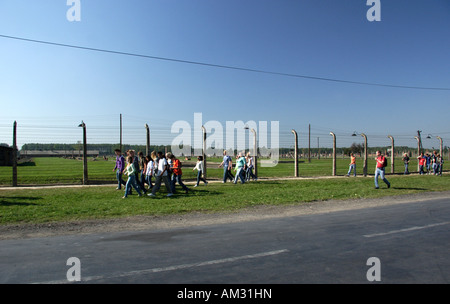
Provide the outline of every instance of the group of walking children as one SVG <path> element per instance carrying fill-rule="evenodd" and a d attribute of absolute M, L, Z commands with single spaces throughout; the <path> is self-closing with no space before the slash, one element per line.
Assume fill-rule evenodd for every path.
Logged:
<path fill-rule="evenodd" d="M 236 184 L 239 178 L 242 184 L 248 181 L 252 178 L 255 181 L 257 181 L 257 176 L 253 173 L 254 165 L 254 160 L 251 156 L 249 151 L 244 157 L 244 153 L 239 153 L 236 159 L 236 164 L 235 168 L 236 174 L 234 177 L 231 171 L 232 171 L 233 167 L 232 158 L 228 155 L 226 149 L 223 153 L 223 160 L 219 166 L 224 168 L 223 181 L 221 182 L 226 183 L 227 179 Z"/>
<path fill-rule="evenodd" d="M 180 185 L 185 193 L 188 193 L 189 189 L 182 181 L 182 164 L 180 160 L 176 158 L 173 154 L 169 152 L 165 155 L 161 152 L 156 153 L 154 150 L 150 155 L 144 157 L 142 152 L 138 153 L 139 157 L 136 156 L 134 150 L 128 150 L 126 158 L 122 155 L 120 148 L 115 150 L 116 158 L 116 164 L 113 170 L 116 174 L 118 185 L 116 189 L 120 190 L 124 184 L 125 192 L 123 198 L 127 198 L 131 194 L 133 187 L 140 197 L 148 192 L 148 196 L 154 197 L 160 189 L 162 183 L 164 183 L 168 197 L 172 196 L 176 190 L 176 182 Z M 196 188 L 201 180 L 206 186 L 207 182 L 203 177 L 204 166 L 202 157 L 199 157 L 194 170 L 198 170 L 197 181 Z M 126 182 L 121 178 L 125 173 L 128 177 Z M 144 188 L 146 183 L 149 189 Z M 153 176 L 155 180 L 153 185 Z"/>
<path fill-rule="evenodd" d="M 375 162 L 376 160 L 375 175 L 374 181 L 375 185 L 375 189 L 379 189 L 379 184 L 378 182 L 379 176 L 387 186 L 389 189 L 391 185 L 390 182 L 386 179 L 385 174 L 385 169 L 387 165 L 387 159 L 380 151 L 376 151 L 376 155 Z M 356 158 L 355 156 L 352 152 L 350 155 L 350 161 L 348 173 L 346 175 L 348 178 L 353 170 L 353 174 L 356 178 Z"/>
<path fill-rule="evenodd" d="M 427 174 L 442 175 L 443 165 L 444 161 L 442 156 L 438 153 L 435 150 L 431 155 L 427 152 L 426 154 L 422 153 L 418 156 L 419 168 L 419 174 L 424 175 L 422 174 Z"/>
<path fill-rule="evenodd" d="M 426 154 L 421 153 L 418 158 L 419 168 L 419 174 L 425 174 L 426 169 L 427 174 L 442 175 L 443 165 L 444 161 L 441 155 L 435 151 L 434 151 L 432 155 Z M 376 157 L 375 184 L 375 188 L 379 189 L 378 179 L 380 176 L 389 189 L 391 185 L 390 182 L 386 179 L 385 174 L 385 168 L 387 165 L 387 160 L 386 156 L 382 155 L 380 151 L 376 151 Z M 353 175 L 356 176 L 356 158 L 351 152 L 350 157 L 349 171 L 345 176 L 349 176 L 353 170 Z M 405 153 L 402 159 L 405 166 L 405 170 L 404 174 L 409 174 L 409 170 L 408 168 L 410 160 L 408 155 L 409 154 Z"/>

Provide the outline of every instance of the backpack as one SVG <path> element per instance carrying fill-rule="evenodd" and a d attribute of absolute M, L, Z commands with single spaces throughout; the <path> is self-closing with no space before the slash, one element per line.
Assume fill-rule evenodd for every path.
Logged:
<path fill-rule="evenodd" d="M 383 166 L 383 167 L 387 167 L 388 163 L 388 161 L 386 157 L 384 157 Z"/>

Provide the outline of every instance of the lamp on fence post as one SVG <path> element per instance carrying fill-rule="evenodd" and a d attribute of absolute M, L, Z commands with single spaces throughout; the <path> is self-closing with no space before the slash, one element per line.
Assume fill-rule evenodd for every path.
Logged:
<path fill-rule="evenodd" d="M 294 144 L 295 151 L 294 166 L 294 176 L 297 177 L 298 177 L 298 135 L 297 133 L 293 128 L 291 132 L 294 134 L 295 141 Z"/>
<path fill-rule="evenodd" d="M 394 145 L 394 140 L 393 136 L 389 135 L 388 134 L 388 138 L 392 139 L 391 140 L 391 173 L 394 174 Z"/>
<path fill-rule="evenodd" d="M 203 176 L 206 181 L 207 176 L 207 172 L 206 155 L 206 128 L 202 125 L 203 140 L 202 144 L 203 148 L 202 150 L 203 158 Z"/>
<path fill-rule="evenodd" d="M 149 154 L 150 152 L 150 133 L 148 124 L 145 124 L 146 132 L 146 155 L 151 155 Z"/>
<path fill-rule="evenodd" d="M 333 162 L 332 175 L 335 176 L 336 176 L 336 137 L 334 133 L 333 132 L 329 132 L 331 133 L 329 134 L 333 136 Z"/>
<path fill-rule="evenodd" d="M 13 164 L 12 181 L 12 185 L 13 187 L 17 187 L 18 183 L 17 182 L 17 123 L 18 122 L 14 121 L 13 126 L 13 145 L 12 158 Z"/>
<path fill-rule="evenodd" d="M 441 137 L 440 136 L 436 136 L 436 137 L 440 142 L 440 154 L 442 158 L 443 156 L 443 141 Z M 428 134 L 427 139 L 431 139 L 432 137 L 432 135 L 430 134 Z"/>
<path fill-rule="evenodd" d="M 87 153 L 86 126 L 83 120 L 82 123 L 77 127 L 82 127 L 83 129 L 83 185 L 87 185 L 88 183 L 88 179 L 87 160 Z"/>

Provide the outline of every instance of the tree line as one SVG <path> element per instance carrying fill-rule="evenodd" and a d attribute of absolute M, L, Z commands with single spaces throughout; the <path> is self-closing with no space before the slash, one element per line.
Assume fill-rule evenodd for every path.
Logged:
<path fill-rule="evenodd" d="M 22 146 L 21 151 L 66 151 L 69 153 L 73 152 L 77 152 L 83 149 L 83 143 L 68 144 L 46 143 L 29 143 Z M 120 148 L 120 144 L 87 144 L 87 150 L 92 150 L 99 151 L 100 156 L 110 155 L 114 155 L 114 150 Z M 142 151 L 145 155 L 146 149 L 146 145 L 136 145 L 122 144 L 122 152 L 132 149 L 137 152 Z M 170 149 L 170 146 L 158 145 L 150 145 L 150 151 L 166 151 L 166 149 Z"/>
<path fill-rule="evenodd" d="M 78 142 L 73 144 L 43 143 L 29 143 L 23 145 L 21 151 L 66 151 L 69 153 L 81 151 L 83 147 L 82 143 Z M 99 151 L 99 156 L 114 155 L 114 150 L 119 148 L 120 144 L 88 144 L 86 149 Z M 347 155 L 351 153 L 361 155 L 364 151 L 364 145 L 360 143 L 354 143 L 349 147 L 343 147 L 337 148 L 337 153 Z M 314 154 L 330 154 L 334 151 L 332 148 L 318 147 L 320 148 L 315 147 L 308 150 L 308 148 L 299 148 L 299 153 L 304 155 L 309 153 Z M 136 145 L 122 144 L 122 152 L 131 149 L 135 150 L 137 152 L 142 151 L 145 155 L 146 149 L 146 145 Z M 150 145 L 150 151 L 163 151 L 161 152 L 171 151 L 171 145 Z M 418 149 L 405 146 L 398 146 L 394 148 L 397 152 L 416 152 Z M 382 147 L 368 147 L 368 153 L 374 153 L 378 150 L 384 152 L 389 150 L 391 146 L 386 146 Z M 293 153 L 293 148 L 280 148 L 279 151 L 280 155 L 287 155 Z M 445 146 L 445 150 L 449 149 Z M 236 154 L 239 151 L 235 151 Z"/>

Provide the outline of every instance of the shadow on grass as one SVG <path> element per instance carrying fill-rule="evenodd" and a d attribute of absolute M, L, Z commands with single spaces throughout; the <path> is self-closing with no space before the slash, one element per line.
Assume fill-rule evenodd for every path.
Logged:
<path fill-rule="evenodd" d="M 0 197 L 0 206 L 22 206 L 37 205 L 36 203 L 30 202 L 33 201 L 40 200 L 43 198 L 39 197 Z"/>
<path fill-rule="evenodd" d="M 36 163 L 33 161 L 23 161 L 25 162 L 20 162 L 16 165 L 19 166 L 23 167 L 30 166 L 36 166 Z"/>
<path fill-rule="evenodd" d="M 167 192 L 165 191 L 161 191 L 157 192 L 155 197 L 149 197 L 151 199 L 170 199 L 172 200 L 186 198 L 194 197 L 213 196 L 223 195 L 223 192 L 212 190 L 207 189 L 203 190 L 198 189 L 194 190 L 190 189 L 188 193 L 183 192 L 185 191 L 180 190 L 174 193 L 171 197 L 167 197 Z M 148 197 L 146 194 L 145 196 Z M 149 194 L 149 192 L 146 193 Z"/>
<path fill-rule="evenodd" d="M 264 185 L 269 185 L 274 184 L 272 185 L 277 185 L 281 184 L 281 182 L 276 180 L 270 180 L 260 179 L 262 180 L 254 181 L 250 181 L 245 183 L 244 185 L 260 185 L 259 181 L 264 183 Z M 290 180 L 286 180 L 282 182 L 289 181 Z M 238 182 L 239 184 L 241 183 L 239 182 Z"/>
<path fill-rule="evenodd" d="M 429 189 L 424 188 L 408 187 L 391 187 L 391 189 L 402 190 L 410 190 L 425 191 L 429 191 Z"/>

